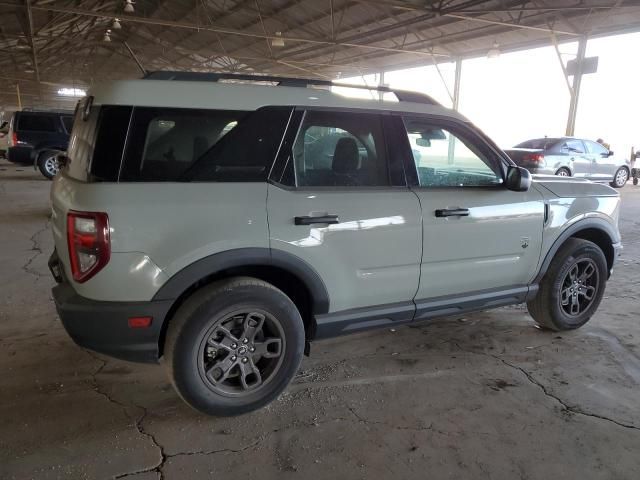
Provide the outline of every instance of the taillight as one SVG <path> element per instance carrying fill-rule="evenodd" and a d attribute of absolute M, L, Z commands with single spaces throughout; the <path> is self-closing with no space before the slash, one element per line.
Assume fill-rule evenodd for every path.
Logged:
<path fill-rule="evenodd" d="M 10 147 L 14 147 L 14 146 L 18 145 L 18 139 L 16 131 L 11 134 L 10 141 Z"/>
<path fill-rule="evenodd" d="M 523 160 L 527 162 L 532 163 L 543 164 L 544 162 L 544 154 L 537 153 L 533 153 L 531 154 L 527 154 L 523 156 Z"/>
<path fill-rule="evenodd" d="M 108 217 L 107 213 L 69 211 L 67 218 L 67 233 L 70 263 L 73 279 L 81 284 L 91 278 L 109 262 L 110 256 L 110 239 Z"/>

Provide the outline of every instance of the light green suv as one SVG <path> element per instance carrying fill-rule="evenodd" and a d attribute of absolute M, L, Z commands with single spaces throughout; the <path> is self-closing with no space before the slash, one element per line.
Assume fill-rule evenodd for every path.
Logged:
<path fill-rule="evenodd" d="M 97 88 L 78 106 L 66 164 L 52 185 L 53 231 L 56 247 L 49 264 L 58 284 L 53 291 L 59 314 L 69 334 L 81 346 L 126 360 L 164 363 L 176 390 L 188 404 L 206 414 L 233 415 L 259 408 L 274 399 L 289 384 L 312 341 L 339 335 L 525 302 L 535 321 L 545 328 L 563 330 L 581 327 L 596 311 L 621 244 L 617 226 L 620 198 L 614 189 L 579 179 L 551 177 L 534 181 L 466 119 L 422 94 L 381 89 L 374 100 L 352 99 L 333 93 L 328 82 L 264 77 L 185 74 L 158 72 L 142 80 L 117 82 Z"/>

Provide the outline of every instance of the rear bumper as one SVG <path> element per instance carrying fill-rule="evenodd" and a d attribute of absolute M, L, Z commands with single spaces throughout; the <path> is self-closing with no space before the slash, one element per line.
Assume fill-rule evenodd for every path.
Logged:
<path fill-rule="evenodd" d="M 33 148 L 30 146 L 15 146 L 13 147 L 9 147 L 7 151 L 7 160 L 13 163 L 24 165 L 33 165 L 33 160 L 32 156 Z"/>
<path fill-rule="evenodd" d="M 159 341 L 164 320 L 172 304 L 172 300 L 141 302 L 109 302 L 92 300 L 78 295 L 69 283 L 63 282 L 54 287 L 52 291 L 58 313 L 67 332 L 79 346 L 114 357 L 134 362 L 155 363 L 159 360 Z M 130 317 L 147 317 L 152 317 L 151 325 L 146 328 L 129 328 L 128 321 Z"/>

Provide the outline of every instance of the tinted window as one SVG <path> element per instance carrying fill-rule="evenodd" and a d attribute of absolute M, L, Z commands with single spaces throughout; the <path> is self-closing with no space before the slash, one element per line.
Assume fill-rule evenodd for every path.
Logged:
<path fill-rule="evenodd" d="M 71 116 L 62 116 L 62 121 L 65 129 L 68 134 L 72 131 L 73 123 L 73 117 Z"/>
<path fill-rule="evenodd" d="M 503 182 L 502 178 L 494 170 L 492 164 L 472 142 L 467 140 L 460 135 L 454 133 L 447 128 L 425 119 L 408 117 L 404 119 L 406 131 L 418 173 L 420 187 L 475 187 L 494 186 Z"/>
<path fill-rule="evenodd" d="M 562 151 L 566 152 L 575 153 L 584 153 L 584 147 L 582 141 L 569 139 L 563 143 L 561 147 Z"/>
<path fill-rule="evenodd" d="M 584 143 L 587 149 L 587 153 L 595 154 L 599 155 L 608 154 L 609 150 L 599 143 L 585 140 Z"/>
<path fill-rule="evenodd" d="M 26 131 L 49 132 L 56 132 L 57 130 L 55 121 L 56 117 L 49 115 L 42 115 L 21 113 L 18 120 L 17 131 Z"/>
<path fill-rule="evenodd" d="M 544 138 L 542 139 L 536 139 L 523 142 L 515 146 L 514 148 L 539 149 L 545 150 L 550 148 L 560 140 L 556 138 Z"/>
<path fill-rule="evenodd" d="M 307 111 L 293 146 L 293 154 L 297 186 L 381 186 L 390 185 L 386 156 L 386 150 L 381 119 L 378 115 L 355 113 Z"/>
<path fill-rule="evenodd" d="M 222 130 L 223 138 L 211 148 L 205 152 L 183 177 L 186 181 L 248 182 L 266 181 L 268 175 L 275 158 L 292 111 L 291 107 L 268 107 L 248 114 L 244 117 L 226 123 Z"/>
<path fill-rule="evenodd" d="M 97 122 L 97 132 L 91 165 L 91 173 L 94 180 L 109 181 L 117 181 L 121 164 L 123 154 L 123 150 L 132 110 L 132 107 L 118 106 L 103 106 L 100 110 Z M 85 121 L 79 120 L 80 123 L 86 123 Z"/>
<path fill-rule="evenodd" d="M 245 116 L 246 112 L 185 109 L 135 107 L 133 111 L 120 178 L 121 181 L 177 181 L 201 157 L 226 134 L 232 130 L 234 124 Z M 101 122 L 101 129 L 110 127 Z"/>

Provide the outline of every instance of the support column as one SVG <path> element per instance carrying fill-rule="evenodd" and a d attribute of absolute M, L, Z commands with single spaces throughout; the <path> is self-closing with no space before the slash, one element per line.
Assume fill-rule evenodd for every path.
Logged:
<path fill-rule="evenodd" d="M 454 87 L 453 96 L 453 110 L 457 111 L 459 110 L 460 88 L 462 68 L 462 59 L 457 59 L 455 63 L 456 64 L 455 69 Z"/>
<path fill-rule="evenodd" d="M 378 86 L 380 87 L 384 86 L 385 82 L 384 77 L 385 79 L 385 73 L 384 71 L 380 71 L 378 77 L 379 81 L 378 82 Z M 379 92 L 379 100 L 382 101 L 384 97 L 384 92 L 380 91 Z"/>
<path fill-rule="evenodd" d="M 22 109 L 22 104 L 20 90 L 19 83 L 16 83 L 16 91 L 18 106 L 18 110 L 21 111 Z"/>
<path fill-rule="evenodd" d="M 584 60 L 586 52 L 588 38 L 587 35 L 580 37 L 576 62 L 576 71 L 573 77 L 573 81 L 571 95 L 569 112 L 566 130 L 566 136 L 573 136 L 575 132 L 575 128 L 577 115 L 577 111 L 580 93 L 581 81 L 582 81 Z"/>
<path fill-rule="evenodd" d="M 460 89 L 462 66 L 462 59 L 457 59 L 455 64 L 455 68 L 454 87 L 452 97 L 452 107 L 454 111 L 459 111 Z M 453 165 L 455 158 L 455 145 L 456 141 L 454 137 L 450 135 L 449 139 L 448 152 L 448 163 Z"/>

